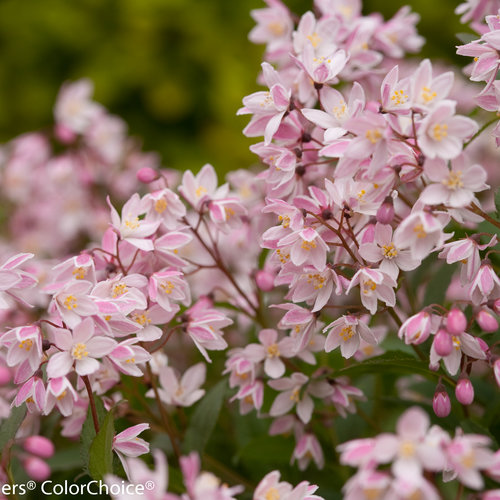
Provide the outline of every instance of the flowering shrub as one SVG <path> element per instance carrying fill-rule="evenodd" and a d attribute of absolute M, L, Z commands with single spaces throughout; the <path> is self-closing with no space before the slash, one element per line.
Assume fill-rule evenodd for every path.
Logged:
<path fill-rule="evenodd" d="M 262 500 L 465 498 L 500 498 L 499 405 L 500 365 L 497 315 L 500 311 L 497 239 L 499 229 L 495 140 L 499 143 L 498 115 L 500 98 L 497 76 L 500 65 L 500 2 L 465 2 L 456 10 L 478 35 L 457 48 L 459 54 L 475 58 L 466 71 L 477 88 L 449 69 L 403 56 L 418 51 L 424 41 L 415 30 L 418 16 L 405 7 L 387 22 L 377 15 L 363 16 L 357 0 L 315 0 L 314 9 L 297 18 L 280 0 L 267 0 L 267 7 L 251 12 L 257 24 L 250 34 L 252 42 L 267 44 L 260 81 L 266 89 L 245 97 L 238 113 L 251 115 L 243 134 L 264 139 L 250 147 L 265 166 L 260 172 L 233 171 L 222 186 L 212 165 L 182 175 L 160 168 L 156 156 L 144 154 L 126 134 L 125 124 L 92 100 L 90 81 L 64 84 L 54 108 L 55 124 L 51 133 L 30 133 L 15 139 L 3 148 L 1 190 L 9 223 L 1 249 L 0 432 L 2 495 L 26 478 L 55 482 L 71 471 L 71 481 L 104 481 L 114 498 L 227 499 L 240 495 Z M 132 495 L 128 486 L 154 485 Z"/>

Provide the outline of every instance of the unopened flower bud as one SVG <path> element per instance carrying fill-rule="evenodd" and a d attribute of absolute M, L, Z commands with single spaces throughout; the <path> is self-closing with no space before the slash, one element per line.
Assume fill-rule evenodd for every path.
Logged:
<path fill-rule="evenodd" d="M 495 312 L 495 313 L 500 314 L 500 299 L 496 299 L 493 304 L 493 308 Z"/>
<path fill-rule="evenodd" d="M 500 388 L 500 358 L 497 358 L 493 365 L 493 369 L 496 382 L 499 388 Z"/>
<path fill-rule="evenodd" d="M 64 125 L 60 124 L 56 124 L 54 129 L 54 133 L 56 137 L 61 143 L 66 144 L 70 144 L 76 140 L 77 134 L 72 130 Z"/>
<path fill-rule="evenodd" d="M 49 465 L 43 460 L 37 457 L 31 456 L 23 460 L 23 466 L 27 475 L 31 478 L 36 481 L 43 481 L 50 477 L 51 471 Z"/>
<path fill-rule="evenodd" d="M 390 224 L 394 217 L 394 211 L 393 200 L 391 196 L 387 196 L 379 208 L 376 214 L 376 218 L 379 223 L 386 224 Z"/>
<path fill-rule="evenodd" d="M 54 454 L 55 450 L 54 444 L 48 439 L 42 436 L 37 435 L 35 436 L 31 436 L 26 439 L 23 444 L 24 449 L 28 452 L 43 458 L 50 458 Z"/>
<path fill-rule="evenodd" d="M 10 382 L 11 378 L 11 374 L 9 369 L 8 368 L 4 366 L 0 366 L 0 386 L 6 385 L 6 384 Z"/>
<path fill-rule="evenodd" d="M 474 389 L 472 384 L 469 378 L 462 376 L 459 380 L 455 389 L 456 398 L 460 403 L 464 405 L 468 405 L 472 403 L 474 399 Z"/>
<path fill-rule="evenodd" d="M 136 176 L 139 181 L 145 184 L 148 184 L 158 179 L 160 177 L 159 176 L 158 172 L 153 169 L 149 167 L 143 167 L 137 172 Z"/>
<path fill-rule="evenodd" d="M 452 338 L 450 334 L 446 331 L 441 328 L 436 334 L 434 338 L 433 345 L 436 352 L 439 356 L 444 357 L 448 356 L 452 352 L 453 346 Z"/>
<path fill-rule="evenodd" d="M 267 292 L 272 290 L 274 287 L 274 276 L 269 272 L 264 270 L 260 270 L 255 274 L 255 279 L 256 283 L 260 290 Z"/>
<path fill-rule="evenodd" d="M 496 332 L 498 329 L 498 322 L 494 316 L 486 309 L 481 309 L 476 315 L 475 319 L 480 328 L 485 332 L 488 333 Z"/>
<path fill-rule="evenodd" d="M 452 308 L 449 312 L 446 318 L 446 327 L 449 333 L 453 335 L 458 335 L 464 332 L 466 328 L 467 324 L 467 319 L 465 315 L 461 310 L 457 308 Z"/>
<path fill-rule="evenodd" d="M 446 417 L 450 414 L 451 410 L 451 402 L 448 394 L 446 390 L 442 384 L 438 384 L 436 391 L 433 398 L 433 410 L 437 417 L 442 418 Z"/>

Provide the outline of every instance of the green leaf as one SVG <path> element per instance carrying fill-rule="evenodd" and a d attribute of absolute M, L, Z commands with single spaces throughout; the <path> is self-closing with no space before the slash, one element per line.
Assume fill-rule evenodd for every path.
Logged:
<path fill-rule="evenodd" d="M 212 433 L 218 419 L 219 415 L 227 390 L 227 381 L 224 379 L 210 389 L 197 407 L 193 415 L 189 426 L 186 432 L 183 447 L 183 452 L 187 454 L 191 451 L 198 451 L 200 454 L 204 449 Z"/>
<path fill-rule="evenodd" d="M 102 424 L 98 433 L 91 444 L 89 451 L 89 463 L 88 467 L 90 475 L 96 480 L 102 480 L 105 475 L 113 472 L 113 456 L 112 449 L 114 433 L 114 420 L 113 409 L 106 416 Z"/>
<path fill-rule="evenodd" d="M 82 469 L 83 465 L 81 456 L 78 452 L 78 446 L 72 446 L 72 447 L 64 449 L 55 453 L 52 457 L 47 460 L 47 464 L 49 465 L 52 472 L 61 471 L 66 471 L 76 469 Z"/>
<path fill-rule="evenodd" d="M 428 377 L 439 378 L 439 373 L 430 371 L 426 362 L 418 360 L 410 354 L 400 351 L 389 351 L 381 355 L 368 359 L 335 372 L 335 377 L 345 375 L 354 376 L 377 372 L 418 373 Z"/>
<path fill-rule="evenodd" d="M 0 426 L 0 453 L 1 453 L 10 440 L 14 438 L 16 433 L 18 429 L 22 423 L 26 414 L 26 406 L 24 404 L 18 407 L 12 407 L 10 415 L 6 420 L 4 420 Z"/>
<path fill-rule="evenodd" d="M 247 463 L 252 462 L 269 463 L 270 461 L 273 465 L 288 465 L 290 461 L 290 457 L 293 452 L 294 444 L 292 440 L 282 436 L 273 436 L 261 435 L 252 440 L 243 447 L 235 457 L 236 464 L 241 460 Z"/>
<path fill-rule="evenodd" d="M 96 436 L 90 405 L 89 406 L 86 419 L 83 425 L 80 437 L 81 446 L 80 451 L 81 459 L 86 472 L 89 472 L 88 466 L 89 462 L 89 451 L 92 443 Z M 95 404 L 99 422 L 101 426 L 107 413 L 100 398 L 95 398 Z"/>

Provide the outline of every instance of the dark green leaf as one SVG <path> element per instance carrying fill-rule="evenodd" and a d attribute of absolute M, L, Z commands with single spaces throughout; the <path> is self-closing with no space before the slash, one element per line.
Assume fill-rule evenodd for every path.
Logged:
<path fill-rule="evenodd" d="M 188 453 L 191 451 L 197 451 L 201 453 L 205 447 L 212 433 L 218 419 L 219 415 L 227 390 L 227 380 L 222 380 L 217 384 L 207 393 L 198 406 L 193 414 L 190 424 L 186 432 L 183 447 L 183 452 Z"/>
<path fill-rule="evenodd" d="M 61 471 L 65 471 L 75 469 L 82 469 L 83 466 L 81 454 L 78 451 L 78 447 L 73 446 L 56 452 L 47 462 L 52 472 Z"/>
<path fill-rule="evenodd" d="M 89 450 L 92 443 L 96 436 L 90 405 L 89 406 L 86 419 L 83 425 L 80 437 L 81 446 L 80 450 L 81 460 L 84 465 L 86 473 L 88 472 L 89 454 Z M 101 425 L 107 413 L 100 398 L 95 398 L 95 404 L 99 421 Z"/>
<path fill-rule="evenodd" d="M 102 480 L 105 475 L 113 472 L 113 456 L 112 449 L 114 433 L 114 418 L 113 411 L 110 411 L 106 416 L 100 428 L 99 432 L 94 439 L 89 450 L 89 463 L 88 467 L 90 475 L 97 480 Z"/>
<path fill-rule="evenodd" d="M 435 378 L 439 377 L 439 373 L 431 372 L 428 367 L 427 363 L 419 360 L 410 354 L 400 351 L 389 351 L 379 356 L 374 357 L 335 372 L 335 376 L 344 376 L 342 375 L 355 376 L 369 373 L 384 372 L 411 373 L 417 373 Z"/>
<path fill-rule="evenodd" d="M 6 420 L 4 420 L 0 426 L 0 452 L 2 452 L 5 447 L 10 440 L 14 438 L 17 431 L 24 419 L 27 410 L 24 404 L 19 407 L 12 407 L 10 415 Z"/>
<path fill-rule="evenodd" d="M 240 460 L 247 462 L 264 462 L 271 463 L 275 466 L 280 464 L 285 465 L 289 464 L 294 445 L 293 440 L 282 436 L 272 436 L 262 435 L 255 438 L 242 448 L 235 458 L 236 462 Z"/>

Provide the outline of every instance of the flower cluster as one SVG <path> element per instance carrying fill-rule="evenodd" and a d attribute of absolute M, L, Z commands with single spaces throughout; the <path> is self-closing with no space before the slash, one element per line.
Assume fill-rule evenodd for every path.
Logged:
<path fill-rule="evenodd" d="M 246 482 L 245 453 L 265 441 L 286 443 L 285 461 L 299 468 L 351 465 L 359 470 L 344 486 L 344 499 L 383 499 L 440 498 L 438 475 L 491 500 L 490 481 L 500 479 L 500 453 L 490 450 L 495 408 L 488 406 L 500 384 L 498 227 L 490 187 L 500 184 L 493 153 L 484 153 L 483 120 L 465 116 L 473 98 L 461 98 L 459 76 L 426 60 L 406 63 L 402 56 L 418 50 L 424 41 L 416 32 L 418 16 L 405 7 L 387 22 L 377 15 L 362 16 L 360 1 L 314 0 L 314 10 L 297 17 L 279 0 L 267 0 L 267 7 L 251 12 L 257 23 L 249 38 L 267 46 L 260 81 L 266 89 L 245 97 L 238 113 L 251 116 L 244 135 L 263 139 L 250 147 L 265 166 L 260 172 L 235 171 L 221 184 L 211 164 L 178 177 L 160 168 L 155 158 L 141 153 L 125 136 L 125 126 L 91 99 L 91 84 L 86 80 L 64 85 L 55 106 L 56 125 L 52 134 L 29 134 L 13 140 L 3 150 L 2 192 L 11 200 L 12 239 L 3 244 L 0 271 L 0 419 L 6 422 L 3 457 L 15 457 L 32 479 L 48 478 L 54 446 L 42 436 L 46 420 L 61 426 L 56 445 L 80 437 L 87 472 L 114 485 L 124 473 L 132 484 L 154 481 L 149 499 L 233 499 L 243 488 L 224 483 L 250 483 L 255 500 L 314 500 L 317 487 L 304 480 L 295 487 L 269 468 Z M 486 109 L 497 110 L 496 93 L 498 18 L 491 13 L 497 2 L 468 2 L 457 9 L 480 30 L 481 40 L 460 47 L 458 52 L 476 57 L 471 78 L 487 83 L 477 102 Z M 397 434 L 379 432 L 403 405 L 431 405 L 441 424 L 430 427 L 430 417 L 419 407 L 410 408 L 398 419 Z M 207 454 L 203 472 L 199 456 L 215 427 L 225 464 Z M 187 490 L 181 496 L 167 492 L 167 459 L 180 469 L 173 491 Z M 471 417 L 485 425 L 485 435 L 462 432 Z M 350 440 L 339 447 L 339 460 L 326 451 L 339 436 Z M 153 448 L 156 469 L 153 473 L 139 457 Z M 9 482 L 7 459 L 0 464 L 0 483 Z M 65 148 L 62 153 L 52 154 L 49 138 Z M 226 438 L 234 433 L 238 449 Z M 114 452 L 122 464 L 112 467 Z"/>

